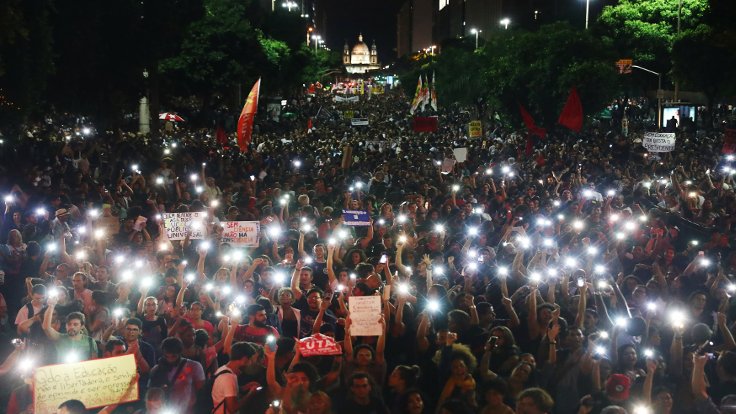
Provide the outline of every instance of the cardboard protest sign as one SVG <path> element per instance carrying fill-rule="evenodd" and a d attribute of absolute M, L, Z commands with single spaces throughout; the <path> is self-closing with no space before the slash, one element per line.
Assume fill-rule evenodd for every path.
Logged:
<path fill-rule="evenodd" d="M 59 405 L 67 400 L 76 399 L 84 403 L 87 408 L 94 408 L 112 404 L 135 401 L 139 399 L 139 394 L 134 355 L 124 355 L 124 356 L 92 360 L 82 362 L 47 366 L 38 368 L 33 377 L 35 391 L 34 396 L 34 409 L 36 414 L 47 414 L 56 413 Z"/>
<path fill-rule="evenodd" d="M 351 336 L 382 336 L 382 327 L 379 322 L 381 315 L 381 296 L 349 296 L 349 306 L 351 322 Z"/>
<path fill-rule="evenodd" d="M 181 240 L 185 239 L 187 231 L 190 231 L 190 239 L 202 239 L 205 235 L 205 221 L 207 218 L 207 213 L 203 212 L 189 212 L 187 213 L 166 213 L 162 214 L 162 218 L 167 234 L 168 240 Z"/>
<path fill-rule="evenodd" d="M 221 223 L 223 230 L 221 241 L 225 243 L 228 243 L 233 246 L 244 247 L 257 247 L 260 234 L 260 223 L 257 221 L 227 221 Z"/>
<path fill-rule="evenodd" d="M 367 211 L 349 210 L 342 210 L 343 216 L 344 224 L 350 226 L 366 226 L 370 225 L 370 216 Z"/>
<path fill-rule="evenodd" d="M 301 356 L 306 357 L 315 356 L 338 355 L 342 355 L 342 350 L 339 344 L 336 343 L 334 339 L 328 336 L 319 333 L 312 336 L 301 339 L 298 344 Z"/>
<path fill-rule="evenodd" d="M 642 140 L 642 146 L 651 152 L 669 152 L 675 149 L 675 144 L 676 140 L 675 133 L 664 133 L 646 132 Z"/>
<path fill-rule="evenodd" d="M 468 136 L 471 138 L 478 138 L 482 136 L 482 124 L 480 120 L 476 120 L 468 123 Z"/>
<path fill-rule="evenodd" d="M 467 154 L 468 154 L 467 148 L 463 147 L 461 148 L 454 148 L 453 151 L 454 156 L 458 163 L 466 162 L 467 158 Z"/>

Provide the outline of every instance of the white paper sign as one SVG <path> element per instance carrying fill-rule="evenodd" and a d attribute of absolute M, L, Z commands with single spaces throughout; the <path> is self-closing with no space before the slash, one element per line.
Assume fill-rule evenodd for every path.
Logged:
<path fill-rule="evenodd" d="M 351 322 L 351 336 L 382 336 L 382 327 L 379 322 L 381 315 L 381 300 L 380 296 L 349 296 L 349 306 Z"/>
<path fill-rule="evenodd" d="M 257 247 L 260 233 L 260 223 L 257 221 L 228 221 L 220 223 L 223 228 L 221 242 L 228 243 L 233 246 L 244 247 Z"/>
<path fill-rule="evenodd" d="M 443 174 L 447 174 L 451 173 L 454 167 L 456 160 L 449 158 L 445 158 L 442 163 L 441 167 L 441 171 Z"/>
<path fill-rule="evenodd" d="M 643 135 L 642 146 L 651 152 L 669 152 L 675 150 L 676 138 L 675 133 L 662 133 L 648 132 Z"/>
<path fill-rule="evenodd" d="M 188 230 L 190 233 L 190 239 L 204 239 L 207 216 L 207 212 L 189 212 L 187 213 L 163 213 L 162 217 L 167 234 L 168 240 L 181 240 L 185 239 Z"/>
<path fill-rule="evenodd" d="M 453 151 L 454 156 L 458 163 L 466 162 L 467 158 L 467 148 L 463 147 L 461 148 L 454 148 Z"/>

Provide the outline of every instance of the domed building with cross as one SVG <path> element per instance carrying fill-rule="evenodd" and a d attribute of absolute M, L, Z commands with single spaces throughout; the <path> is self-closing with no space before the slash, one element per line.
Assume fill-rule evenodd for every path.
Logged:
<path fill-rule="evenodd" d="M 359 34 L 357 43 L 350 49 L 347 41 L 344 46 L 343 57 L 343 63 L 347 72 L 351 74 L 363 74 L 373 70 L 377 70 L 380 69 L 380 64 L 378 61 L 377 48 L 375 42 L 375 40 L 370 48 L 364 43 L 362 34 Z"/>

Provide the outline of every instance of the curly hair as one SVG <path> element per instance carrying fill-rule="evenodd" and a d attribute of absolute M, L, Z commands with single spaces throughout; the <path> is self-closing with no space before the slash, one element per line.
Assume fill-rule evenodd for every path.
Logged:
<path fill-rule="evenodd" d="M 473 354 L 470 348 L 466 345 L 456 343 L 452 345 L 451 357 L 450 360 L 460 359 L 464 362 L 468 369 L 468 372 L 472 372 L 476 369 L 477 365 L 477 359 Z M 439 365 L 441 361 L 441 357 L 442 351 L 438 350 L 435 354 L 432 360 L 435 364 Z"/>

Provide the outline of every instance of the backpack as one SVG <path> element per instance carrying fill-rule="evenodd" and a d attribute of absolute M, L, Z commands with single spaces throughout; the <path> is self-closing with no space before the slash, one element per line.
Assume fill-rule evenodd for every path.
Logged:
<path fill-rule="evenodd" d="M 202 414 L 211 413 L 218 409 L 225 403 L 224 399 L 216 406 L 214 406 L 214 402 L 212 397 L 212 393 L 215 381 L 220 375 L 228 373 L 233 374 L 235 373 L 228 369 L 220 372 L 209 378 L 198 392 L 197 392 L 195 405 L 193 411 L 195 413 Z"/>
<path fill-rule="evenodd" d="M 155 369 L 151 376 L 150 381 L 152 387 L 157 387 L 162 388 L 166 397 L 167 401 L 170 401 L 170 394 L 177 379 L 187 361 L 186 357 L 181 359 L 177 367 L 172 380 L 168 380 L 168 371 L 162 370 L 159 365 Z"/>

